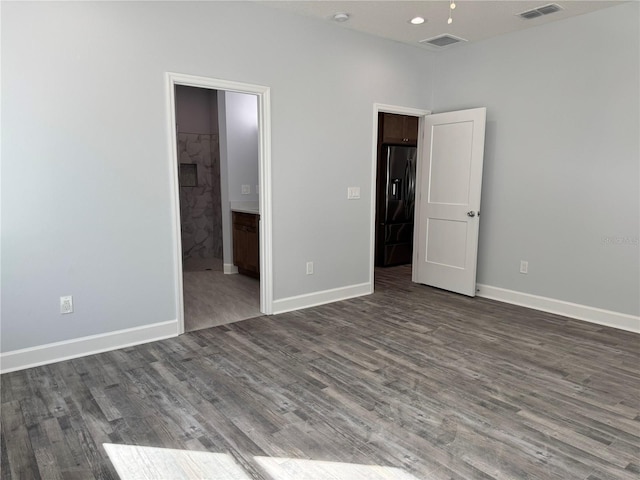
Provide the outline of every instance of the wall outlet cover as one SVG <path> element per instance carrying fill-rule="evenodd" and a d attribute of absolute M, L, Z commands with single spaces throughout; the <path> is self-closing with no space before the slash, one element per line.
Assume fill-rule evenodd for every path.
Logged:
<path fill-rule="evenodd" d="M 72 296 L 61 296 L 60 299 L 60 313 L 62 314 L 66 314 L 73 313 L 73 300 Z"/>

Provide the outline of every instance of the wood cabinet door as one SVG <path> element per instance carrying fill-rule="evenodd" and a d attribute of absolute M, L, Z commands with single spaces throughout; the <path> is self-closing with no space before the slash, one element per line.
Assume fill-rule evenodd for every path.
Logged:
<path fill-rule="evenodd" d="M 393 144 L 402 144 L 413 145 L 417 144 L 418 130 L 418 117 L 414 117 L 403 115 L 384 113 L 379 116 L 379 121 L 382 125 L 381 133 L 382 143 Z"/>
<path fill-rule="evenodd" d="M 233 217 L 233 261 L 241 273 L 249 274 L 255 276 L 259 276 L 259 246 L 258 219 L 257 215 L 245 214 L 234 212 Z"/>
<path fill-rule="evenodd" d="M 246 259 L 245 257 L 246 269 L 259 275 L 259 237 L 258 233 L 257 228 L 246 227 Z"/>
<path fill-rule="evenodd" d="M 408 143 L 417 144 L 418 137 L 418 133 L 419 117 L 405 116 L 404 127 L 404 138 L 408 139 Z"/>
<path fill-rule="evenodd" d="M 384 143 L 402 143 L 404 138 L 404 119 L 402 115 L 384 113 L 382 117 L 383 127 L 383 133 L 382 137 Z"/>

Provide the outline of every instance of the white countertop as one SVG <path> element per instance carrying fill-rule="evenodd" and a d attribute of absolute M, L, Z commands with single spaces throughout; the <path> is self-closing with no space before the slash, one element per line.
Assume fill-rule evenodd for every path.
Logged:
<path fill-rule="evenodd" d="M 244 213 L 255 214 L 259 215 L 260 213 L 259 206 L 258 202 L 231 202 L 230 206 L 232 211 Z"/>

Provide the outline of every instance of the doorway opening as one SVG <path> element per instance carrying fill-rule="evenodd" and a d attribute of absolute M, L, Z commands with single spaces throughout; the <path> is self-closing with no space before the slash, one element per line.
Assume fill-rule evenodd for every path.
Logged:
<path fill-rule="evenodd" d="M 372 235 L 371 250 L 372 254 L 370 275 L 372 290 L 375 289 L 375 271 L 385 277 L 385 282 L 389 282 L 394 276 L 410 278 L 413 259 L 416 171 L 421 142 L 422 125 L 421 118 L 430 113 L 429 111 L 397 106 L 375 104 L 374 109 L 374 135 L 372 187 Z"/>
<path fill-rule="evenodd" d="M 222 171 L 220 151 L 220 131 L 219 98 L 225 94 L 216 90 L 188 86 L 176 85 L 175 90 L 175 100 L 180 212 L 183 272 L 208 271 L 223 271 L 223 234 L 222 199 L 228 189 L 226 175 L 221 175 Z M 255 169 L 257 177 L 257 153 Z"/>
<path fill-rule="evenodd" d="M 269 89 L 265 87 L 194 76 L 170 73 L 167 77 L 171 170 L 173 179 L 176 297 L 179 333 L 195 330 L 271 313 L 272 303 L 270 133 L 270 118 Z M 238 235 L 234 238 L 236 211 L 253 221 L 252 263 L 248 272 L 242 259 L 234 258 L 234 245 L 238 251 Z M 242 253 L 246 256 L 246 239 L 248 228 L 243 226 Z M 248 273 L 260 280 L 237 274 L 239 264 L 243 273 Z"/>

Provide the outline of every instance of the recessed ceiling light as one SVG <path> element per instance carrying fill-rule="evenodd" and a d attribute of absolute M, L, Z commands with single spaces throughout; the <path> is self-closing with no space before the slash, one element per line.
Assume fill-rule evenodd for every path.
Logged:
<path fill-rule="evenodd" d="M 425 21 L 425 19 L 423 17 L 417 16 L 410 20 L 410 23 L 414 25 L 419 25 L 424 23 Z"/>
<path fill-rule="evenodd" d="M 333 20 L 340 23 L 345 22 L 349 20 L 350 16 L 348 13 L 340 12 L 333 15 Z"/>

